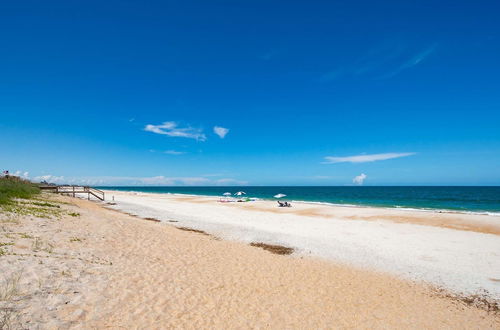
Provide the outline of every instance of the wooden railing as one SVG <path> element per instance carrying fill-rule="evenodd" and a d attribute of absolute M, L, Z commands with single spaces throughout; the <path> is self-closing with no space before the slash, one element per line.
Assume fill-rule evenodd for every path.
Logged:
<path fill-rule="evenodd" d="M 48 185 L 46 186 L 40 186 L 40 189 L 48 191 L 51 191 L 55 193 L 66 194 L 73 195 L 71 196 L 76 197 L 76 194 L 87 194 L 89 201 L 91 195 L 100 200 L 103 201 L 105 200 L 105 193 L 98 189 L 88 186 L 52 186 Z"/>

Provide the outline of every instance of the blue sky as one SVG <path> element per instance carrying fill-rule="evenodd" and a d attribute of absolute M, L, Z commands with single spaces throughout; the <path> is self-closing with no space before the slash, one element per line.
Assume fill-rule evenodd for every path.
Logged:
<path fill-rule="evenodd" d="M 500 185 L 500 43 L 500 3 L 493 1 L 379 1 L 3 1 L 0 6 L 0 167 L 38 180 L 45 178 L 55 182 L 102 184 L 219 185 Z"/>

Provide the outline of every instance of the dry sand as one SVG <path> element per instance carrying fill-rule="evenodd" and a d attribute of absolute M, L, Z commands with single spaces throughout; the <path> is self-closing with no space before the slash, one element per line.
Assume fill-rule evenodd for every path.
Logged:
<path fill-rule="evenodd" d="M 0 306 L 3 314 L 10 313 L 12 325 L 32 329 L 79 328 L 253 328 L 410 328 L 499 329 L 500 316 L 450 298 L 443 297 L 428 287 L 384 274 L 308 258 L 272 254 L 260 248 L 240 243 L 221 240 L 201 233 L 176 229 L 171 225 L 149 221 L 104 208 L 101 204 L 67 197 L 52 197 L 72 204 L 61 205 L 63 213 L 59 218 L 48 219 L 22 215 L 14 219 L 8 214 L 0 214 L 0 242 L 14 245 L 2 245 L 4 255 L 0 256 Z M 68 212 L 78 212 L 80 216 L 69 216 Z M 17 288 L 9 293 L 8 286 Z"/>
<path fill-rule="evenodd" d="M 415 281 L 424 281 L 459 294 L 471 295 L 479 294 L 500 300 L 500 216 L 459 213 L 443 213 L 427 211 L 365 207 L 352 207 L 294 203 L 292 208 L 279 208 L 273 201 L 259 201 L 244 203 L 219 203 L 218 198 L 210 197 L 110 191 L 108 197 L 114 196 L 116 204 L 111 207 L 144 217 L 152 217 L 166 222 L 173 218 L 181 226 L 195 228 L 225 239 L 250 243 L 255 241 L 292 247 L 296 250 L 295 254 L 318 257 L 359 267 L 386 272 Z"/>

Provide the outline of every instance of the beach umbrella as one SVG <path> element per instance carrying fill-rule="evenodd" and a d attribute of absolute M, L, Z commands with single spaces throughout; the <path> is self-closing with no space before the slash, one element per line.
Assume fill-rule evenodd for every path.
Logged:
<path fill-rule="evenodd" d="M 229 192 L 226 192 L 222 195 L 226 196 L 230 196 L 233 195 Z"/>
<path fill-rule="evenodd" d="M 235 195 L 240 196 L 247 194 L 246 193 L 242 191 L 239 191 L 235 193 Z"/>
<path fill-rule="evenodd" d="M 277 198 L 281 198 L 287 196 L 284 194 L 280 194 L 282 193 L 276 195 L 273 197 Z"/>

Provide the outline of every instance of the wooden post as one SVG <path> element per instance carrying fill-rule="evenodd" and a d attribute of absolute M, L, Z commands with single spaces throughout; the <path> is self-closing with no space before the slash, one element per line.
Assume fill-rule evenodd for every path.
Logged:
<path fill-rule="evenodd" d="M 73 192 L 73 197 L 75 197 L 75 186 L 74 185 L 72 186 Z"/>

